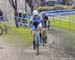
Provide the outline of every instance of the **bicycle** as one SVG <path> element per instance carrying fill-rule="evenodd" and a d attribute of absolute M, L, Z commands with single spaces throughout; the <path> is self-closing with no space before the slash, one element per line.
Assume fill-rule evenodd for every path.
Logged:
<path fill-rule="evenodd" d="M 35 36 L 35 42 L 37 53 L 38 56 L 39 54 L 39 49 L 41 41 L 42 39 L 43 45 L 44 46 L 45 45 L 47 37 L 45 35 L 45 31 L 43 31 L 43 36 L 41 38 L 40 33 L 41 32 L 36 31 Z"/>
<path fill-rule="evenodd" d="M 3 33 L 3 29 L 0 25 L 0 37 Z"/>
<path fill-rule="evenodd" d="M 40 41 L 41 37 L 40 39 L 40 32 L 36 31 L 35 36 L 35 41 L 37 53 L 37 55 L 39 55 L 39 51 Z"/>

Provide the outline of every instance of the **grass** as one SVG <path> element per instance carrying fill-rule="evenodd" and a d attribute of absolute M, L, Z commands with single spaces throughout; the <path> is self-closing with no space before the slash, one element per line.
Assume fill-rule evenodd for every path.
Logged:
<path fill-rule="evenodd" d="M 16 28 L 15 26 L 11 26 L 9 30 L 8 28 L 8 34 L 5 35 L 4 33 L 3 38 L 6 42 L 13 44 L 14 44 L 18 43 L 15 41 L 20 41 L 26 43 L 26 45 L 28 45 L 32 42 L 31 33 L 29 29 L 25 28 Z"/>
<path fill-rule="evenodd" d="M 12 28 L 11 26 L 11 29 L 14 33 L 15 35 L 22 39 L 26 41 L 30 41 L 31 39 L 31 33 L 29 29 L 25 28 L 17 28 L 13 26 Z"/>
<path fill-rule="evenodd" d="M 31 33 L 29 29 L 20 27 L 21 28 L 16 28 L 15 26 L 11 26 L 9 30 L 8 29 L 8 34 L 4 35 L 3 36 L 3 37 L 7 42 L 14 43 L 15 40 L 20 40 L 27 43 L 31 43 L 32 39 L 31 37 Z M 52 19 L 51 24 L 51 26 L 58 27 L 56 28 L 61 28 L 73 31 L 75 31 L 75 23 L 73 21 L 73 23 L 68 21 L 64 21 L 64 20 L 63 18 L 60 22 L 60 18 L 54 18 L 54 21 L 52 17 L 51 21 Z M 72 17 L 74 16 L 69 16 Z M 7 23 L 6 22 L 6 24 L 7 24 Z M 3 25 L 4 25 L 4 24 L 3 23 Z"/>
<path fill-rule="evenodd" d="M 73 31 L 75 31 L 75 22 L 73 22 L 65 21 L 64 19 L 60 20 L 61 19 L 54 18 L 54 21 L 53 19 L 49 19 L 53 21 L 51 21 L 51 26 L 57 27 L 60 28 L 67 29 Z"/>
<path fill-rule="evenodd" d="M 75 19 L 75 15 L 69 15 L 70 18 Z"/>

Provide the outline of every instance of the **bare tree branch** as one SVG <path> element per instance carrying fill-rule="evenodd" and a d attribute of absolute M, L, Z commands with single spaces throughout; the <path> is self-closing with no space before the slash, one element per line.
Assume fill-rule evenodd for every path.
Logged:
<path fill-rule="evenodd" d="M 14 3 L 15 9 L 16 11 L 17 9 L 17 0 L 15 0 L 15 5 Z"/>
<path fill-rule="evenodd" d="M 14 10 L 14 16 L 18 16 L 17 15 L 17 0 L 13 1 L 15 0 L 9 0 L 9 2 L 13 8 Z M 15 17 L 15 24 L 17 28 L 18 26 L 18 24 L 16 22 L 17 22 L 17 18 Z"/>
<path fill-rule="evenodd" d="M 31 9 L 32 11 L 33 9 L 33 0 L 25 0 Z"/>
<path fill-rule="evenodd" d="M 9 2 L 14 9 L 15 9 L 15 4 L 13 0 L 9 0 Z"/>

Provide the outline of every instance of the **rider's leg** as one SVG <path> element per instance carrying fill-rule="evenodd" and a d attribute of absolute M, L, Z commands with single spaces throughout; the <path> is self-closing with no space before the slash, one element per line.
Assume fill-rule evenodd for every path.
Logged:
<path fill-rule="evenodd" d="M 45 43 L 47 43 L 47 24 L 46 24 L 43 29 L 43 36 L 45 39 Z"/>
<path fill-rule="evenodd" d="M 35 35 L 37 28 L 38 27 L 32 26 L 32 34 L 33 46 L 34 51 L 36 48 L 35 36 Z"/>
<path fill-rule="evenodd" d="M 50 28 L 50 21 L 48 21 L 48 31 Z"/>
<path fill-rule="evenodd" d="M 40 33 L 40 43 L 41 41 L 41 40 L 43 32 L 42 24 L 40 23 L 38 26 L 38 30 Z"/>
<path fill-rule="evenodd" d="M 32 31 L 32 34 L 33 46 L 34 51 L 36 49 L 35 38 L 35 32 L 37 31 Z"/>
<path fill-rule="evenodd" d="M 45 43 L 47 43 L 47 27 L 45 30 Z"/>

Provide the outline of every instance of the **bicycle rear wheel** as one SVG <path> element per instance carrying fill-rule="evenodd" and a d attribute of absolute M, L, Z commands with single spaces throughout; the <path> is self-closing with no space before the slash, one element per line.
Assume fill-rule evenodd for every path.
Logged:
<path fill-rule="evenodd" d="M 43 31 L 42 42 L 43 40 L 43 45 L 44 47 L 46 42 L 47 44 L 47 35 L 45 35 L 46 33 L 47 32 Z"/>
<path fill-rule="evenodd" d="M 0 25 L 0 37 L 3 33 L 3 29 Z"/>
<path fill-rule="evenodd" d="M 43 47 L 45 44 L 45 31 L 43 31 L 42 42 L 43 40 Z"/>

